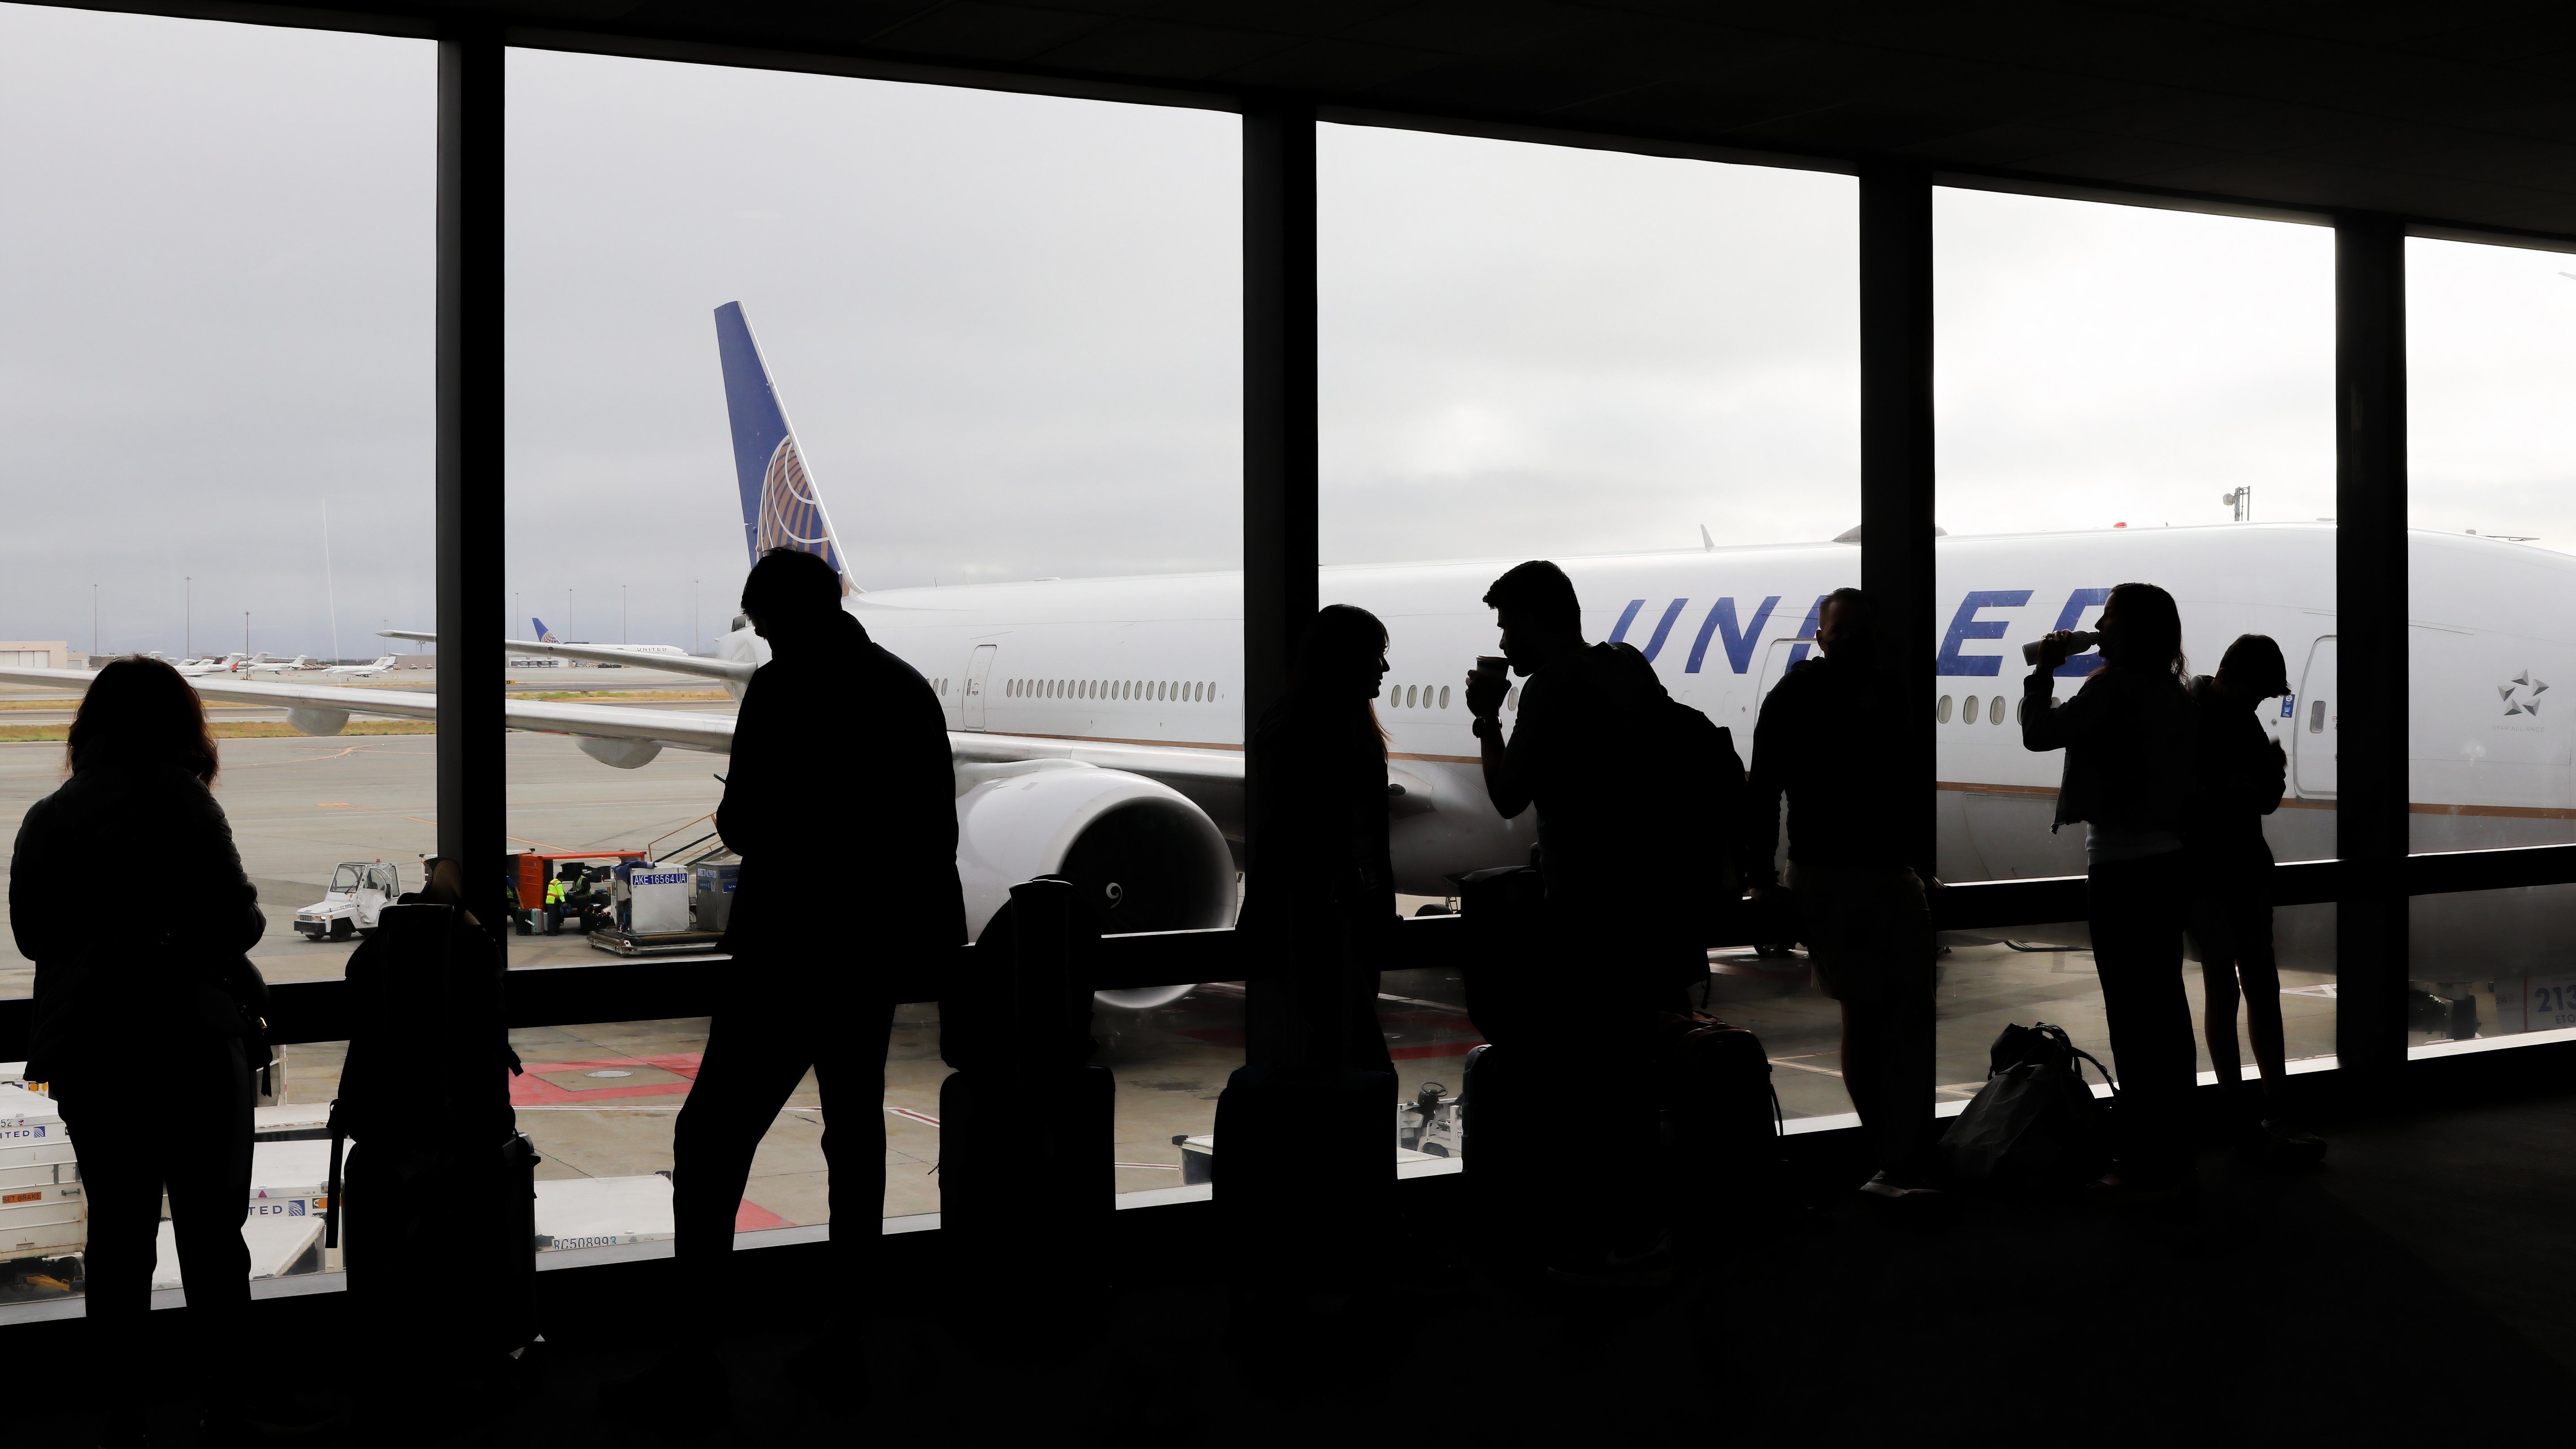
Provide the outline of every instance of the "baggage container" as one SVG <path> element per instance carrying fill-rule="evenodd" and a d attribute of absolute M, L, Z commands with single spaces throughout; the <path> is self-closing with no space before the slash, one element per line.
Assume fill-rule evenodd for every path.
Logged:
<path fill-rule="evenodd" d="M 690 932 L 694 889 L 691 872 L 684 866 L 621 861 L 613 870 L 616 925 L 637 937 Z"/>
<path fill-rule="evenodd" d="M 535 1206 L 536 1248 L 540 1251 L 559 1251 L 673 1239 L 676 1235 L 671 1180 L 659 1174 L 537 1181 Z"/>
<path fill-rule="evenodd" d="M 41 1200 L 0 1208 L 0 1263 L 22 1258 L 63 1256 L 81 1251 L 86 1242 L 86 1205 L 76 1186 L 67 1190 L 71 1195 L 53 1195 Z"/>
<path fill-rule="evenodd" d="M 75 1152 L 53 1100 L 23 1085 L 23 1064 L 15 1064 L 18 1080 L 0 1084 L 0 1264 L 22 1259 L 63 1256 L 81 1251 L 86 1244 L 86 1209 Z"/>
<path fill-rule="evenodd" d="M 283 1277 L 318 1270 L 324 1222 L 319 1216 L 251 1218 L 243 1224 L 242 1235 L 250 1254 L 249 1278 L 253 1281 Z M 156 1291 L 183 1287 L 173 1224 L 165 1220 L 159 1226 L 152 1286 Z"/>
<path fill-rule="evenodd" d="M 738 863 L 719 864 L 702 862 L 694 867 L 694 884 L 696 929 L 705 932 L 721 932 L 727 929 L 731 905 L 737 888 L 740 867 Z"/>

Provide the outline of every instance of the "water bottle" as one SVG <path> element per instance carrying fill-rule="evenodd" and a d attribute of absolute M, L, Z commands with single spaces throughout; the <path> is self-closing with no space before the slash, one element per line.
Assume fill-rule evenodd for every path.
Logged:
<path fill-rule="evenodd" d="M 2092 649 L 2098 644 L 2101 637 L 2098 632 L 2086 631 L 2073 631 L 2067 638 L 2068 653 L 2070 657 Z M 2026 664 L 2035 666 L 2039 660 L 2042 641 L 2034 640 L 2022 646 L 2022 653 Z"/>

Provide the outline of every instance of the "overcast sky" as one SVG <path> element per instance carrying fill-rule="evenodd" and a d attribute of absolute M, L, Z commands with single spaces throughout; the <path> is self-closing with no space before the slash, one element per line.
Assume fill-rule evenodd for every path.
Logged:
<path fill-rule="evenodd" d="M 1235 566 L 1240 372 L 1235 119 L 1221 114 L 517 51 L 511 66 L 509 573 L 518 606 L 574 638 L 627 639 L 680 643 L 722 626 L 745 565 L 710 313 L 745 303 L 861 583 L 870 587 Z M 0 584 L 0 637 L 90 640 L 93 583 L 104 646 L 177 649 L 192 574 L 197 648 L 252 647 L 321 653 L 361 654 L 381 623 L 429 627 L 431 47 L 418 42 L 0 5 Z M 1846 177 L 1332 126 L 1321 138 L 1324 548 L 1334 562 L 1613 550 L 1830 537 L 1857 520 L 1854 186 Z M 1937 197 L 1941 523 L 1955 532 L 2223 521 L 2220 492 L 2251 483 L 2262 519 L 2332 514 L 2331 234 L 2322 228 L 1948 190 Z M 2576 544 L 2576 282 L 2568 255 L 2420 241 L 2409 245 L 2417 523 Z"/>

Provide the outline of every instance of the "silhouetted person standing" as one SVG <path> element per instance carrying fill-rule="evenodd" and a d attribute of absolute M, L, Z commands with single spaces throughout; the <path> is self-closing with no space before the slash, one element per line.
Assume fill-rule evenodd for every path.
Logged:
<path fill-rule="evenodd" d="M 2276 811 L 2286 789 L 2287 762 L 2280 744 L 2265 733 L 2257 717 L 2269 701 L 2289 692 L 2285 660 L 2274 639 L 2248 633 L 2230 645 L 2215 676 L 2195 677 L 2190 686 L 2197 729 L 2199 780 L 2185 828 L 2193 885 L 2189 933 L 2201 961 L 2204 983 L 2204 1035 L 2212 1065 L 2227 1102 L 2229 1119 L 2245 1146 L 2283 1164 L 2314 1163 L 2324 1156 L 2325 1142 L 2289 1124 L 2280 1114 L 2286 1055 L 2269 886 L 2273 862 L 2261 821 Z M 2244 1088 L 2235 1024 L 2240 993 L 2261 1082 L 2254 1092 Z"/>
<path fill-rule="evenodd" d="M 1920 787 L 1895 764 L 1904 721 L 1899 692 L 1880 672 L 1868 602 L 1857 588 L 1829 594 L 1821 609 L 1816 657 L 1795 665 L 1765 699 L 1756 729 L 1743 869 L 1758 898 L 1773 890 L 1781 797 L 1788 797 L 1789 885 L 1820 988 L 1842 1008 L 1842 1077 L 1872 1145 L 1879 1170 L 1861 1189 L 1876 1199 L 1902 1200 L 1930 1190 L 1933 1183 L 1934 943 L 1923 885 L 1884 823 L 1887 804 Z"/>
<path fill-rule="evenodd" d="M 1372 708 L 1387 669 L 1387 631 L 1375 615 L 1352 605 L 1332 605 L 1321 610 L 1305 632 L 1286 697 L 1265 715 L 1251 739 L 1248 776 L 1259 796 L 1252 813 L 1248 889 L 1240 927 L 1288 965 L 1295 990 L 1255 996 L 1288 1010 L 1264 1008 L 1251 1025 L 1248 1059 L 1337 1065 L 1392 1073 L 1392 1065 L 1376 1015 L 1377 970 L 1397 922 L 1389 849 L 1386 738 Z"/>
<path fill-rule="evenodd" d="M 842 580 L 822 557 L 783 548 L 764 553 L 746 580 L 741 607 L 772 652 L 745 689 L 716 826 L 743 864 L 723 946 L 733 957 L 700 1071 L 676 1125 L 674 1191 L 678 1260 L 710 1323 L 721 1319 L 735 1223 L 756 1147 L 810 1067 L 828 1103 L 836 1095 L 848 1109 L 836 1138 L 827 1130 L 833 1262 L 831 1281 L 816 1286 L 837 1306 L 836 1327 L 791 1366 L 809 1386 L 848 1397 L 865 1391 L 853 1330 L 884 1200 L 883 1067 L 898 986 L 965 941 L 951 762 L 944 711 L 921 675 L 879 646 L 842 606 Z M 660 1414 L 669 1402 L 691 1417 L 715 1418 L 727 1409 L 727 1384 L 701 1352 L 689 1352 L 684 1379 L 656 1372 L 630 1382 L 639 1410 Z"/>
<path fill-rule="evenodd" d="M 28 1077 L 49 1083 L 77 1152 L 88 1211 L 86 1314 L 95 1327 L 91 1351 L 111 1407 L 106 1443 L 142 1443 L 141 1404 L 170 1380 L 192 1375 L 206 1398 L 208 1435 L 238 1435 L 256 1422 L 250 1399 L 255 1345 L 247 1325 L 249 1253 L 240 1232 L 248 1209 L 254 1094 L 247 1041 L 265 1008 L 265 989 L 246 955 L 266 926 L 211 785 L 219 765 L 199 696 L 168 663 L 140 657 L 109 661 L 90 685 L 69 732 L 70 780 L 28 809 L 14 846 L 9 893 L 17 948 L 36 963 L 35 1022 Z M 163 1193 L 167 1192 L 195 1347 L 185 1363 L 153 1358 L 143 1347 Z M 139 840 L 171 867 L 154 875 L 163 895 L 148 918 L 109 920 L 72 906 L 92 893 L 100 865 L 129 856 Z"/>
<path fill-rule="evenodd" d="M 2067 631 L 2046 635 L 2023 692 L 2022 737 L 2027 750 L 2067 750 L 2055 823 L 2085 823 L 2090 931 L 2120 1089 L 2118 1164 L 2098 1185 L 2107 1196 L 2161 1197 L 2187 1188 L 2191 1169 L 2187 1111 L 2195 1076 L 2191 1019 L 2180 972 L 2190 882 L 2182 835 L 2196 783 L 2197 724 L 2187 692 L 2178 610 L 2170 594 L 2153 584 L 2127 583 L 2113 588 L 2097 626 L 2104 662 L 2066 702 L 2053 700 L 2055 672 L 2070 651 Z"/>
<path fill-rule="evenodd" d="M 1545 884 L 1546 928 L 1536 946 L 1549 994 L 1544 1037 L 1522 1049 L 1558 1075 L 1569 1103 L 1653 1078 L 1659 1013 L 1687 1010 L 1686 983 L 1706 979 L 1706 959 L 1687 912 L 1659 909 L 1652 890 L 1695 888 L 1676 864 L 1693 858 L 1683 837 L 1694 825 L 1639 772 L 1639 759 L 1668 745 L 1670 699 L 1649 663 L 1632 646 L 1586 643 L 1575 587 L 1559 567 L 1544 560 L 1521 563 L 1495 582 L 1483 600 L 1497 611 L 1503 655 L 1524 681 L 1511 730 L 1499 718 L 1510 685 L 1503 675 L 1472 671 L 1465 684 L 1490 802 L 1506 820 L 1537 807 L 1537 861 Z M 1666 1275 L 1671 1265 L 1646 1182 L 1658 1149 L 1655 1114 L 1640 1104 L 1568 1121 L 1563 1134 L 1614 1168 L 1601 1180 L 1580 1179 L 1555 1212 L 1569 1241 L 1586 1245 L 1549 1264 L 1559 1276 L 1580 1282 Z"/>

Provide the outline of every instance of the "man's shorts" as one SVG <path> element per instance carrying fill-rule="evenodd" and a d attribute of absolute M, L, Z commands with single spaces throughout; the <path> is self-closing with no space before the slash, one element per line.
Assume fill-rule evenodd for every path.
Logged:
<path fill-rule="evenodd" d="M 1805 867 L 1792 861 L 1785 881 L 1796 902 L 1802 934 L 1822 992 L 1846 1004 L 1874 1005 L 1931 991 L 1935 946 L 1923 885 L 1910 867 Z"/>

